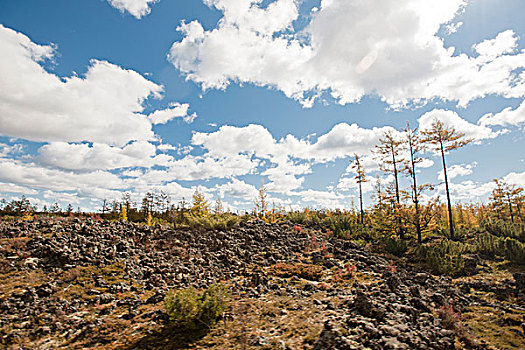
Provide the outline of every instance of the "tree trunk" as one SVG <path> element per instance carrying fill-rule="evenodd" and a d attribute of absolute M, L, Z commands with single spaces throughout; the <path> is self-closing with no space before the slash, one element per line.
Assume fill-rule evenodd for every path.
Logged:
<path fill-rule="evenodd" d="M 418 194 L 416 176 L 414 159 L 414 155 L 412 143 L 413 142 L 409 141 L 410 152 L 411 158 L 412 173 L 413 183 L 413 193 L 414 197 L 416 228 L 418 241 L 418 245 L 422 243 L 422 238 L 420 222 L 420 218 L 418 198 Z"/>
<path fill-rule="evenodd" d="M 455 239 L 454 234 L 453 220 L 452 213 L 452 209 L 449 190 L 447 173 L 446 168 L 445 157 L 444 153 L 443 144 L 441 140 L 440 141 L 440 145 L 442 157 L 442 162 L 443 166 L 444 176 L 446 190 L 448 209 L 449 219 L 450 237 L 453 241 L 454 237 Z"/>
<path fill-rule="evenodd" d="M 360 202 L 360 215 L 361 225 L 364 225 L 364 213 L 363 208 L 362 191 L 362 184 L 363 183 L 359 182 L 359 186 Z"/>
<path fill-rule="evenodd" d="M 511 222 L 514 223 L 514 217 L 512 207 L 510 195 L 507 196 L 508 201 L 510 214 L 511 218 Z"/>
<path fill-rule="evenodd" d="M 399 191 L 398 176 L 397 165 L 395 157 L 395 154 L 393 146 L 391 146 L 392 157 L 394 174 L 395 180 L 395 186 L 396 196 L 397 208 L 396 212 L 400 239 L 404 239 L 404 231 L 402 227 L 402 223 L 401 218 L 399 215 L 398 211 L 400 207 L 400 198 Z"/>

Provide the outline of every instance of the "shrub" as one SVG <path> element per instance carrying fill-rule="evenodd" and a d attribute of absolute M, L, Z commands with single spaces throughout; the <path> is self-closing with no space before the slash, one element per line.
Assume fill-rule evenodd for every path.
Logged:
<path fill-rule="evenodd" d="M 504 251 L 504 255 L 506 259 L 513 262 L 521 265 L 525 265 L 525 245 L 517 240 L 511 238 L 507 238 L 503 241 Z"/>
<path fill-rule="evenodd" d="M 313 280 L 316 281 L 320 279 L 322 275 L 323 268 L 318 265 L 307 264 L 301 263 L 290 264 L 286 263 L 279 263 L 271 267 L 271 272 L 276 276 L 286 278 L 290 277 L 295 276 L 309 280 Z"/>
<path fill-rule="evenodd" d="M 197 215 L 193 213 L 189 213 L 184 215 L 184 223 L 188 225 L 190 228 L 194 228 L 203 227 L 207 229 L 212 229 L 225 230 L 238 225 L 241 221 L 243 219 L 235 215 L 227 214 L 208 216 Z"/>
<path fill-rule="evenodd" d="M 333 232 L 335 236 L 346 239 L 350 239 L 354 240 L 357 239 L 370 240 L 372 237 L 372 233 L 370 229 L 362 225 L 357 218 L 358 217 L 346 214 L 334 214 L 336 215 L 329 216 L 323 219 L 322 224 L 327 227 Z"/>
<path fill-rule="evenodd" d="M 472 249 L 469 246 L 458 242 L 455 242 L 444 239 L 439 244 L 427 246 L 419 246 L 416 252 L 417 256 L 424 261 L 428 268 L 435 274 L 441 274 L 456 275 L 464 268 L 464 260 L 462 255 Z"/>
<path fill-rule="evenodd" d="M 403 240 L 393 237 L 385 237 L 383 241 L 385 251 L 396 256 L 401 256 L 406 252 L 408 248 L 407 243 Z"/>
<path fill-rule="evenodd" d="M 523 243 L 525 243 L 525 224 L 521 223 L 514 223 L 498 220 L 494 220 L 492 221 L 486 221 L 482 223 L 483 229 L 490 234 L 500 237 L 504 237 L 513 238 L 518 240 Z"/>
<path fill-rule="evenodd" d="M 172 326 L 185 329 L 192 328 L 209 328 L 213 327 L 227 309 L 228 305 L 229 294 L 227 288 L 220 284 L 215 284 L 200 294 L 192 287 L 186 289 L 174 290 L 170 290 L 167 294 L 165 300 L 165 308 Z"/>
<path fill-rule="evenodd" d="M 445 302 L 445 304 L 440 307 L 437 311 L 437 313 L 441 321 L 442 326 L 447 329 L 454 329 L 461 318 L 460 314 L 454 310 L 453 306 L 451 305 L 447 302 Z"/>

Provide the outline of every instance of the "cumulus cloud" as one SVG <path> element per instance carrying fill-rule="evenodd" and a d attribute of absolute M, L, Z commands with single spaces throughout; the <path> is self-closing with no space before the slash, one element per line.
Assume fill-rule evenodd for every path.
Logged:
<path fill-rule="evenodd" d="M 472 174 L 473 170 L 476 166 L 478 162 L 474 162 L 470 164 L 454 165 L 447 167 L 447 175 L 448 179 L 452 179 L 457 177 L 460 176 L 464 176 Z M 444 176 L 443 171 L 439 171 L 438 174 L 438 180 L 443 181 L 444 181 Z"/>
<path fill-rule="evenodd" d="M 288 135 L 280 140 L 276 140 L 268 130 L 260 125 L 250 125 L 243 127 L 223 126 L 213 133 L 194 133 L 192 140 L 192 145 L 203 147 L 211 157 L 237 157 L 243 155 L 270 161 L 269 167 L 260 174 L 268 177 L 270 181 L 267 185 L 267 189 L 272 192 L 285 193 L 300 188 L 305 178 L 298 176 L 312 173 L 311 165 L 319 163 L 329 162 L 341 158 L 345 158 L 355 153 L 368 155 L 385 131 L 398 132 L 389 127 L 366 129 L 353 124 L 342 123 L 334 126 L 328 133 L 320 136 L 314 141 L 299 139 L 292 135 Z M 250 171 L 255 169 L 255 164 L 251 164 Z"/>
<path fill-rule="evenodd" d="M 474 99 L 493 93 L 511 98 L 525 95 L 525 74 L 516 75 L 515 71 L 525 66 L 525 52 L 516 52 L 517 36 L 511 29 L 473 46 L 479 56 L 455 55 L 454 48 L 446 48 L 437 33 L 441 26 L 451 26 L 453 19 L 465 8 L 466 0 L 372 0 L 368 1 L 322 0 L 319 10 L 312 13 L 306 27 L 297 33 L 292 26 L 299 16 L 299 2 L 292 0 L 275 0 L 268 3 L 257 0 L 205 0 L 207 4 L 222 12 L 223 16 L 215 28 L 206 31 L 199 21 L 183 22 L 178 29 L 184 37 L 173 44 L 168 57 L 172 64 L 190 79 L 200 84 L 203 89 L 224 89 L 231 83 L 248 83 L 275 88 L 308 107 L 325 91 L 342 104 L 359 101 L 366 94 L 377 95 L 394 107 L 400 107 L 412 102 L 422 102 L 434 98 L 457 101 L 462 107 Z"/>
<path fill-rule="evenodd" d="M 146 117 L 151 121 L 152 124 L 165 124 L 170 121 L 176 118 L 182 118 L 184 122 L 188 123 L 192 123 L 196 117 L 196 113 L 188 115 L 189 104 L 172 103 L 168 108 L 161 110 L 157 110 L 150 114 Z"/>
<path fill-rule="evenodd" d="M 495 125 L 504 126 L 511 125 L 518 126 L 525 123 L 525 101 L 521 101 L 521 105 L 514 109 L 510 107 L 506 108 L 500 112 L 495 114 L 490 113 L 485 115 L 480 119 L 479 123 L 484 126 L 491 125 Z"/>
<path fill-rule="evenodd" d="M 55 169 L 45 168 L 32 163 L 26 163 L 14 160 L 0 159 L 0 182 L 12 183 L 28 187 L 35 189 L 50 190 L 59 192 L 64 191 L 74 191 L 88 195 L 91 194 L 93 189 L 122 190 L 128 188 L 125 182 L 117 175 L 104 171 L 97 171 L 85 173 L 77 173 Z"/>
<path fill-rule="evenodd" d="M 0 193 L 13 193 L 27 195 L 31 195 L 38 194 L 38 191 L 35 190 L 27 187 L 18 185 L 11 183 L 0 183 Z"/>
<path fill-rule="evenodd" d="M 253 201 L 258 197 L 259 193 L 255 186 L 245 183 L 244 181 L 233 178 L 230 182 L 221 185 L 217 185 L 216 189 L 220 197 L 223 198 L 227 196 L 239 199 L 243 199 L 247 201 Z"/>
<path fill-rule="evenodd" d="M 494 188 L 494 183 L 492 182 L 483 183 L 475 182 L 471 180 L 467 180 L 460 183 L 449 183 L 451 194 L 454 200 L 461 201 L 465 201 L 472 202 L 473 200 L 477 200 L 482 201 Z M 438 190 L 441 195 L 444 195 L 445 193 L 444 185 L 440 185 Z"/>
<path fill-rule="evenodd" d="M 173 161 L 173 157 L 163 154 L 156 155 L 156 147 L 152 143 L 145 141 L 135 141 L 121 148 L 104 144 L 95 143 L 91 146 L 87 144 L 74 144 L 62 142 L 55 142 L 42 146 L 39 150 L 38 160 L 43 164 L 49 166 L 72 170 L 110 170 L 129 167 L 151 167 L 155 165 L 167 166 Z"/>
<path fill-rule="evenodd" d="M 160 0 L 108 0 L 108 3 L 115 8 L 119 9 L 122 12 L 126 11 L 132 15 L 136 18 L 139 19 L 144 16 L 149 14 L 151 10 L 150 6 Z"/>
<path fill-rule="evenodd" d="M 480 43 L 474 45 L 473 48 L 479 55 L 488 59 L 500 56 L 506 54 L 512 53 L 516 50 L 518 43 L 518 38 L 512 30 L 507 30 L 500 33 L 493 39 L 486 40 Z"/>
<path fill-rule="evenodd" d="M 175 117 L 191 118 L 182 114 L 187 105 L 174 104 L 166 110 L 152 113 L 149 118 L 142 114 L 144 109 L 143 102 L 149 98 L 160 98 L 164 87 L 148 80 L 135 71 L 124 69 L 107 61 L 92 60 L 85 75 L 81 77 L 75 75 L 63 78 L 47 72 L 42 65 L 42 61 L 53 57 L 55 50 L 52 45 L 39 45 L 32 42 L 27 36 L 0 25 L 0 92 L 0 134 L 40 142 L 94 142 L 122 146 L 131 141 L 150 141 L 155 139 L 152 122 L 165 122 Z"/>
<path fill-rule="evenodd" d="M 349 206 L 348 203 L 345 203 L 348 197 L 336 192 L 330 191 L 322 191 L 309 189 L 302 191 L 295 191 L 290 193 L 291 196 L 298 196 L 301 202 L 306 206 L 311 206 L 321 208 L 335 209 L 338 208 L 344 208 Z"/>
<path fill-rule="evenodd" d="M 512 172 L 503 177 L 503 180 L 508 183 L 516 185 L 516 186 L 525 187 L 525 172 L 517 173 L 519 172 Z"/>

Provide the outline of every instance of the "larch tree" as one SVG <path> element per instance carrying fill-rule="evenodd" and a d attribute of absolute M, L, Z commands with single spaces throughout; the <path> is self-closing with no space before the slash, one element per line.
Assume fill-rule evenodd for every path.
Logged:
<path fill-rule="evenodd" d="M 418 243 L 422 244 L 421 215 L 419 204 L 419 197 L 421 193 L 427 185 L 419 186 L 417 185 L 416 164 L 421 163 L 424 159 L 417 155 L 424 150 L 424 146 L 416 133 L 418 128 L 412 129 L 408 122 L 404 131 L 406 136 L 408 155 L 408 159 L 405 160 L 405 165 L 404 169 L 412 181 L 411 187 L 412 191 L 412 200 L 414 204 L 415 214 L 415 218 L 414 223 L 416 228 Z"/>
<path fill-rule="evenodd" d="M 433 150 L 441 154 L 444 178 L 447 200 L 449 222 L 450 236 L 451 239 L 455 239 L 452 212 L 452 208 L 447 173 L 445 157 L 445 153 L 462 147 L 466 145 L 472 141 L 472 139 L 466 138 L 464 133 L 460 132 L 457 132 L 453 126 L 445 126 L 444 123 L 437 119 L 434 119 L 429 129 L 421 130 L 422 137 L 421 141 L 425 144 L 429 145 Z"/>
<path fill-rule="evenodd" d="M 254 200 L 255 208 L 255 213 L 257 217 L 261 218 L 265 218 L 268 212 L 269 204 L 267 197 L 268 197 L 265 186 L 264 187 L 264 182 L 261 182 L 261 186 L 259 189 L 258 197 Z"/>
<path fill-rule="evenodd" d="M 209 215 L 210 209 L 210 207 L 208 202 L 205 198 L 204 194 L 197 190 L 196 190 L 193 195 L 192 200 L 192 204 L 191 212 L 200 216 L 205 216 Z"/>
<path fill-rule="evenodd" d="M 392 173 L 394 178 L 395 194 L 395 200 L 396 206 L 395 211 L 397 218 L 400 239 L 404 239 L 404 231 L 402 226 L 401 219 L 398 212 L 401 206 L 399 182 L 399 174 L 400 170 L 399 167 L 403 162 L 402 154 L 403 148 L 403 141 L 395 137 L 391 130 L 384 132 L 383 137 L 379 138 L 379 144 L 375 146 L 374 152 L 379 163 L 380 170 L 388 174 Z"/>
<path fill-rule="evenodd" d="M 216 215 L 220 215 L 224 214 L 224 209 L 223 204 L 220 198 L 217 198 L 216 202 L 215 203 L 214 214 Z"/>
<path fill-rule="evenodd" d="M 358 155 L 354 153 L 354 157 L 355 159 L 353 165 L 352 163 L 352 168 L 356 171 L 356 175 L 354 178 L 358 184 L 359 188 L 360 210 L 360 219 L 361 225 L 364 225 L 364 213 L 363 204 L 362 187 L 362 183 L 367 182 L 366 176 L 362 165 Z"/>

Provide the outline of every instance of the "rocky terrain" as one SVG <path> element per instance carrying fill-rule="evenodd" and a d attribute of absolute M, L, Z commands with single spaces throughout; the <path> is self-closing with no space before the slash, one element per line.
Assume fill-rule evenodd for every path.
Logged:
<path fill-rule="evenodd" d="M 272 224 L 256 221 L 244 222 L 229 231 L 182 229 L 86 219 L 69 218 L 28 221 L 0 221 L 0 347 L 10 349 L 84 349 L 182 349 L 187 348 L 248 349 L 471 349 L 524 348 L 525 316 L 525 278 L 521 272 L 487 265 L 480 274 L 454 280 L 431 275 L 404 260 L 374 254 L 349 241 L 337 239 L 322 230 L 306 230 L 286 222 Z M 213 283 L 225 283 L 231 291 L 230 307 L 223 320 L 212 330 L 195 334 L 180 332 L 169 327 L 164 308 L 164 297 L 168 289 L 192 287 L 203 288 Z"/>

